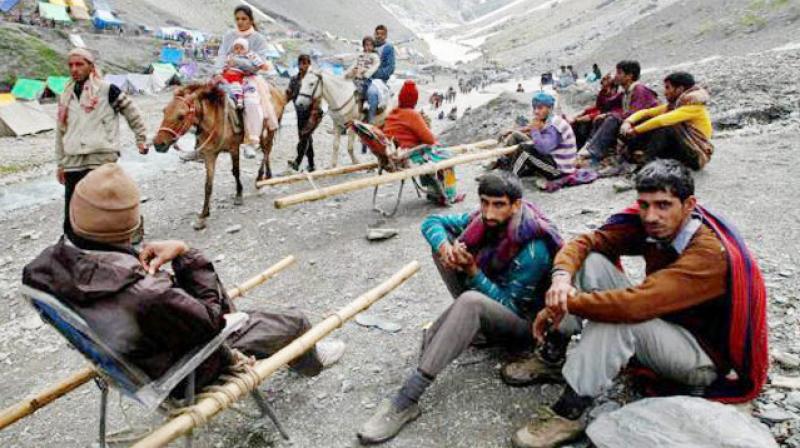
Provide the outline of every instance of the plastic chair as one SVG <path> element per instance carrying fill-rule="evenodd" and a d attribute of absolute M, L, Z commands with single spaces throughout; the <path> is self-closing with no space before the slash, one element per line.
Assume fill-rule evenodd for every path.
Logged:
<path fill-rule="evenodd" d="M 224 316 L 226 324 L 222 331 L 204 346 L 199 346 L 187 354 L 158 379 L 152 380 L 144 373 L 106 345 L 90 327 L 85 320 L 65 304 L 46 292 L 22 284 L 21 291 L 23 296 L 37 311 L 42 319 L 56 329 L 76 349 L 96 367 L 100 377 L 95 380 L 101 392 L 101 402 L 99 426 L 99 447 L 106 447 L 106 415 L 109 385 L 115 387 L 124 395 L 139 403 L 151 412 L 157 409 L 162 403 L 174 408 L 175 403 L 165 403 L 170 393 L 182 380 L 186 379 L 185 404 L 194 404 L 195 388 L 195 369 L 213 354 L 232 333 L 243 327 L 249 318 L 246 313 L 232 313 Z M 267 416 L 271 419 L 283 437 L 288 440 L 288 436 L 278 421 L 275 414 L 259 391 L 255 390 L 251 394 L 259 409 L 262 417 Z M 191 447 L 192 437 L 191 432 L 186 438 L 186 445 Z"/>

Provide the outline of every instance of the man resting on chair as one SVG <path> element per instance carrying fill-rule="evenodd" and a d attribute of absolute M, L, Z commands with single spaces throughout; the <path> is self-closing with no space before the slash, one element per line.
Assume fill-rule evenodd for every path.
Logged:
<path fill-rule="evenodd" d="M 234 311 L 233 304 L 226 294 L 211 262 L 197 250 L 180 241 L 152 242 L 137 253 L 131 245 L 131 237 L 139 224 L 139 191 L 133 180 L 117 165 L 107 164 L 93 171 L 78 183 L 69 210 L 74 236 L 64 236 L 54 245 L 47 248 L 23 270 L 23 284 L 48 293 L 78 313 L 109 347 L 153 379 L 160 377 L 189 351 L 210 341 L 226 325 L 223 316 Z M 225 345 L 198 367 L 195 380 L 198 389 L 211 383 L 235 360 L 231 348 L 257 358 L 268 357 L 308 330 L 310 326 L 308 319 L 299 312 L 249 312 L 249 319 L 243 328 L 232 335 Z M 319 345 L 295 361 L 290 367 L 304 375 L 313 376 L 339 359 L 344 352 L 344 343 L 337 341 Z M 169 262 L 175 275 L 159 269 Z M 175 390 L 180 396 L 184 389 L 179 387 Z"/>

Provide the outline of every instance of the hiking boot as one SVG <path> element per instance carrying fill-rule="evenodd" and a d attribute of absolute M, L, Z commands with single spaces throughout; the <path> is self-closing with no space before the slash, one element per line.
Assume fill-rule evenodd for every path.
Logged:
<path fill-rule="evenodd" d="M 333 365 L 340 360 L 344 353 L 347 345 L 341 340 L 331 339 L 333 340 L 325 340 L 317 343 L 316 348 L 317 356 L 324 369 L 331 367 Z"/>
<path fill-rule="evenodd" d="M 287 160 L 287 165 L 294 171 L 299 171 L 300 165 L 300 163 L 296 161 L 289 160 L 288 162 Z"/>
<path fill-rule="evenodd" d="M 584 432 L 586 426 L 583 419 L 570 420 L 556 414 L 549 408 L 541 408 L 534 419 L 524 427 L 517 431 L 512 438 L 512 443 L 515 448 L 557 448 L 568 442 L 572 441 L 580 437 Z"/>
<path fill-rule="evenodd" d="M 550 363 L 541 358 L 540 354 L 536 353 L 529 358 L 509 363 L 503 366 L 501 370 L 501 378 L 507 385 L 519 387 L 543 383 L 560 383 L 564 382 L 563 376 L 561 372 L 563 361 L 554 363 Z"/>
<path fill-rule="evenodd" d="M 252 145 L 248 144 L 243 144 L 245 145 L 242 145 L 243 156 L 247 159 L 253 159 L 257 156 L 255 150 Z"/>
<path fill-rule="evenodd" d="M 418 404 L 415 403 L 403 410 L 398 410 L 393 403 L 391 399 L 386 399 L 381 403 L 376 412 L 362 427 L 357 436 L 361 444 L 376 444 L 385 442 L 396 436 L 403 427 L 408 423 L 418 418 L 421 414 Z"/>

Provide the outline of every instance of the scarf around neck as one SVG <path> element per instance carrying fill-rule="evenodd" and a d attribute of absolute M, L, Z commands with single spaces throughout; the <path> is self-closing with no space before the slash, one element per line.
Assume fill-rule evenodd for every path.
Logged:
<path fill-rule="evenodd" d="M 490 237 L 488 228 L 484 222 L 479 210 L 472 213 L 470 217 L 470 223 L 458 239 L 466 245 L 469 252 L 476 256 L 478 267 L 490 278 L 494 279 L 508 269 L 512 261 L 526 245 L 536 239 L 544 239 L 551 256 L 555 256 L 563 244 L 562 239 L 548 218 L 531 202 L 523 201 L 520 211 L 513 216 L 507 224 L 502 234 L 496 239 Z"/>
<path fill-rule="evenodd" d="M 98 93 L 102 86 L 102 79 L 96 67 L 82 85 L 79 102 L 81 109 L 87 114 L 92 112 L 98 105 L 100 98 Z M 71 102 L 76 97 L 75 92 L 76 81 L 70 80 L 60 97 L 58 105 L 58 123 L 64 130 L 67 125 L 69 106 Z"/>
<path fill-rule="evenodd" d="M 256 31 L 252 25 L 251 27 L 246 30 L 242 31 L 237 28 L 235 31 L 236 35 L 240 37 L 244 37 L 246 38 L 256 33 Z"/>

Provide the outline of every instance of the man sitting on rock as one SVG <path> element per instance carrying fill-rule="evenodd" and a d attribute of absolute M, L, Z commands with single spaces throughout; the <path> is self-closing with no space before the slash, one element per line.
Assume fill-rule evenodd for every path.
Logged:
<path fill-rule="evenodd" d="M 628 145 L 628 153 L 642 152 L 645 162 L 659 158 L 675 159 L 694 170 L 702 169 L 709 160 L 713 152 L 713 146 L 710 141 L 713 130 L 707 104 L 710 98 L 709 92 L 696 84 L 693 75 L 685 72 L 675 72 L 664 78 L 664 93 L 668 103 L 634 113 L 623 122 L 620 133 L 629 140 Z"/>
<path fill-rule="evenodd" d="M 534 94 L 532 101 L 533 111 L 533 119 L 529 125 L 519 130 L 506 134 L 503 139 L 506 145 L 520 145 L 520 150 L 509 156 L 504 157 L 497 161 L 497 166 L 522 176 L 540 175 L 547 179 L 555 179 L 576 172 L 576 142 L 574 133 L 569 123 L 561 117 L 553 113 L 555 98 L 542 90 Z"/>
<path fill-rule="evenodd" d="M 603 228 L 568 243 L 556 256 L 550 289 L 546 297 L 547 307 L 536 316 L 533 331 L 539 341 L 566 318 L 580 317 L 588 320 L 578 344 L 567 356 L 563 366 L 533 358 L 510 369 L 516 377 L 534 382 L 553 377 L 560 370 L 567 385 L 558 401 L 515 434 L 513 441 L 516 447 L 554 447 L 578 437 L 584 429 L 583 415 L 594 399 L 606 391 L 620 372 L 631 362 L 650 371 L 656 379 L 651 388 L 658 393 L 698 395 L 727 402 L 742 402 L 756 398 L 765 383 L 768 365 L 765 286 L 757 264 L 733 226 L 697 204 L 692 177 L 688 168 L 673 160 L 657 160 L 645 166 L 636 176 L 637 202 L 635 206 L 611 218 Z M 643 256 L 646 262 L 646 279 L 635 287 L 619 268 L 620 256 Z"/>
<path fill-rule="evenodd" d="M 611 150 L 616 147 L 617 139 L 622 122 L 633 114 L 641 110 L 653 108 L 659 105 L 656 92 L 639 82 L 641 67 L 637 61 L 620 61 L 616 67 L 615 83 L 624 90 L 620 93 L 621 111 L 606 115 L 602 120 L 593 136 L 580 151 L 581 159 L 589 160 L 596 163 L 611 155 Z"/>
<path fill-rule="evenodd" d="M 116 164 L 106 164 L 88 173 L 76 186 L 69 210 L 72 232 L 44 251 L 23 270 L 23 284 L 54 296 L 82 317 L 109 347 L 153 379 L 160 377 L 189 351 L 210 341 L 224 326 L 224 315 L 235 310 L 219 279 L 211 262 L 197 250 L 180 241 L 151 242 L 139 254 L 131 247 L 131 237 L 139 225 L 140 194 L 133 180 Z M 199 389 L 215 381 L 237 358 L 230 349 L 236 349 L 248 356 L 265 359 L 311 328 L 309 321 L 299 312 L 250 312 L 248 323 L 228 339 L 227 343 L 196 369 L 196 385 Z M 319 344 L 294 362 L 291 367 L 303 375 L 313 376 L 339 359 L 344 351 L 344 343 L 336 341 Z M 173 275 L 159 268 L 171 262 Z M 179 397 L 185 391 L 179 386 L 174 393 Z"/>
<path fill-rule="evenodd" d="M 434 251 L 434 261 L 449 291 L 456 300 L 424 333 L 420 364 L 394 397 L 383 402 L 375 414 L 364 425 L 358 434 L 361 443 L 381 443 L 394 437 L 403 426 L 420 415 L 418 401 L 440 372 L 479 338 L 515 349 L 528 349 L 532 343 L 531 318 L 543 305 L 543 293 L 547 289 L 552 257 L 561 245 L 561 240 L 553 227 L 536 206 L 522 199 L 522 188 L 518 179 L 507 172 L 495 171 L 482 175 L 479 182 L 480 211 L 446 216 L 432 215 L 422 223 L 422 232 Z"/>

